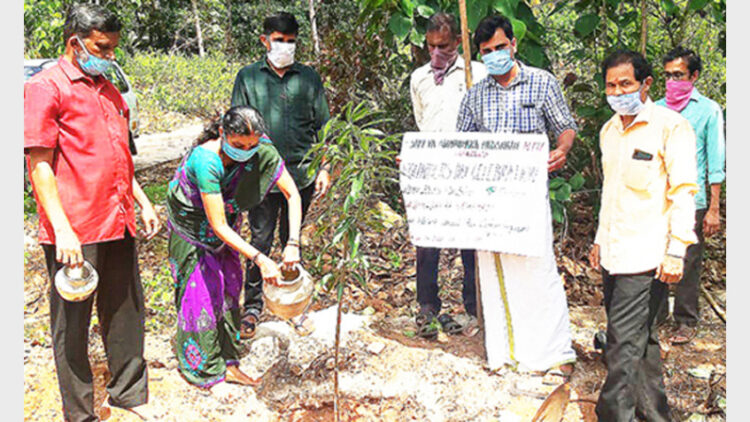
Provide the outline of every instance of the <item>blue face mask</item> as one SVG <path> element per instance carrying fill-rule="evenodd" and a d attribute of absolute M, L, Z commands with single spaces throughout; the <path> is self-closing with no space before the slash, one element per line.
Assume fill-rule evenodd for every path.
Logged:
<path fill-rule="evenodd" d="M 514 60 L 511 58 L 509 49 L 505 49 L 501 50 L 498 50 L 482 56 L 482 61 L 486 66 L 487 70 L 490 75 L 503 75 L 508 73 L 512 68 L 514 64 Z"/>
<path fill-rule="evenodd" d="M 644 86 L 642 83 L 641 87 L 636 91 L 632 93 L 617 95 L 607 95 L 607 101 L 612 109 L 617 113 L 621 115 L 636 115 L 642 111 L 645 106 L 645 103 L 641 101 L 641 92 Z"/>
<path fill-rule="evenodd" d="M 112 65 L 112 61 L 110 60 L 100 58 L 93 55 L 87 50 L 82 40 L 76 35 L 75 37 L 83 50 L 83 54 L 76 55 L 76 60 L 83 71 L 90 76 L 96 76 L 107 72 Z"/>
<path fill-rule="evenodd" d="M 225 135 L 222 135 L 223 140 L 222 143 L 222 149 L 227 156 L 231 159 L 237 162 L 245 162 L 251 159 L 258 150 L 259 149 L 259 145 L 254 146 L 248 150 L 244 150 L 239 148 L 233 147 L 228 141 Z"/>

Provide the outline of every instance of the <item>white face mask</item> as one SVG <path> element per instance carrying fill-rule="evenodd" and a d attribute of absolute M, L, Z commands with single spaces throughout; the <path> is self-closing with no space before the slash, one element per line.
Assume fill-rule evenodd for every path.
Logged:
<path fill-rule="evenodd" d="M 268 60 L 277 68 L 284 68 L 289 66 L 294 63 L 294 56 L 296 47 L 296 43 L 289 43 L 277 41 L 270 41 L 271 49 L 267 53 Z"/>

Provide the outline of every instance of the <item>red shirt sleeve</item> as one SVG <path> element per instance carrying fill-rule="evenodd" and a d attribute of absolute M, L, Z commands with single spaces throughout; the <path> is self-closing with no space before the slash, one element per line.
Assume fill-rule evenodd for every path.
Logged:
<path fill-rule="evenodd" d="M 27 153 L 29 148 L 39 147 L 44 148 L 55 148 L 58 143 L 59 131 L 58 114 L 60 103 L 59 94 L 56 88 L 48 84 L 35 81 L 34 82 L 26 83 L 24 87 L 24 153 Z"/>

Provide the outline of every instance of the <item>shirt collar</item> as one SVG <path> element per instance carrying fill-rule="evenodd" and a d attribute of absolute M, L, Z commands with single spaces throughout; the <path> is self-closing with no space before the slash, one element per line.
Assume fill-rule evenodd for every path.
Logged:
<path fill-rule="evenodd" d="M 618 129 L 621 133 L 626 131 L 631 128 L 632 128 L 641 123 L 647 124 L 650 122 L 655 104 L 648 96 L 644 108 L 640 113 L 639 112 L 629 126 L 625 127 L 623 125 L 622 120 L 618 114 L 616 114 L 613 116 L 616 120 L 616 125 Z"/>
<path fill-rule="evenodd" d="M 75 81 L 79 79 L 88 79 L 93 81 L 93 78 L 88 75 L 84 74 L 80 69 L 70 62 L 61 56 L 58 60 L 58 64 L 63 72 L 71 81 Z"/>
<path fill-rule="evenodd" d="M 507 87 L 504 87 L 498 82 L 489 74 L 486 77 L 490 79 L 490 83 L 495 85 L 503 89 L 509 89 L 519 84 L 526 83 L 529 77 L 528 74 L 529 73 L 525 66 L 520 60 L 516 59 L 515 62 L 519 67 L 518 73 L 514 79 L 510 83 Z"/>
<path fill-rule="evenodd" d="M 451 66 L 450 66 L 446 72 L 446 75 L 454 71 L 455 70 L 462 70 L 465 68 L 464 64 L 464 60 L 462 56 L 460 54 Z M 434 70 L 430 64 L 429 60 L 426 64 L 427 64 L 428 69 L 428 73 L 434 73 Z"/>
<path fill-rule="evenodd" d="M 264 56 L 262 60 L 261 69 L 265 69 L 273 74 L 273 75 L 278 76 L 278 75 L 271 67 L 268 63 L 268 59 Z M 297 62 L 295 61 L 287 70 L 285 73 L 293 73 L 298 72 L 300 71 L 300 67 L 301 65 Z"/>
<path fill-rule="evenodd" d="M 694 101 L 698 102 L 703 97 L 695 87 L 694 87 L 691 94 L 690 99 L 690 101 Z"/>

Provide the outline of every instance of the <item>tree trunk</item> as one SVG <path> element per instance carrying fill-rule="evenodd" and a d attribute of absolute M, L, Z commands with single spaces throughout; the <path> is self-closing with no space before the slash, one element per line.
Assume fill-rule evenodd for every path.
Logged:
<path fill-rule="evenodd" d="M 320 45 L 319 36 L 317 30 L 315 15 L 315 0 L 309 0 L 309 15 L 311 24 L 311 28 L 312 36 L 314 43 L 314 50 L 317 56 L 320 54 Z"/>
<path fill-rule="evenodd" d="M 197 40 L 199 51 L 199 56 L 203 58 L 205 54 L 203 44 L 202 34 L 199 15 L 198 13 L 197 4 L 196 0 L 191 0 L 193 12 L 195 20 L 195 24 L 197 36 Z"/>
<path fill-rule="evenodd" d="M 232 35 L 232 0 L 225 0 L 226 16 L 225 41 L 225 51 L 229 54 L 233 54 Z"/>
<path fill-rule="evenodd" d="M 641 34 L 640 53 L 645 57 L 646 53 L 647 31 L 647 0 L 641 0 Z"/>

